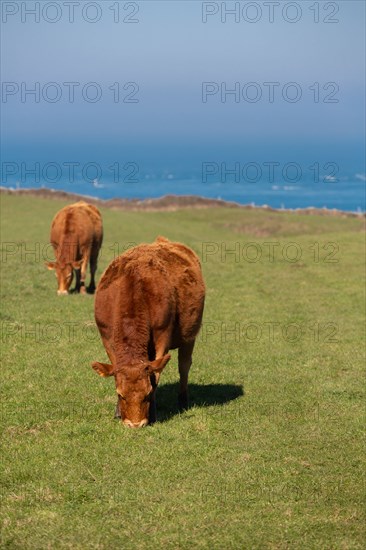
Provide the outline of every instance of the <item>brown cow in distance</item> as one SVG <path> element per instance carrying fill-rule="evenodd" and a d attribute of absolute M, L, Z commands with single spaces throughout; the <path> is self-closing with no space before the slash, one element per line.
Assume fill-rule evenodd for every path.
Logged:
<path fill-rule="evenodd" d="M 114 376 L 118 398 L 116 414 L 128 427 L 142 427 L 156 420 L 155 393 L 161 372 L 170 359 L 169 350 L 177 348 L 180 379 L 179 404 L 182 409 L 188 407 L 188 377 L 195 340 L 201 325 L 205 295 L 205 288 L 198 257 L 191 249 L 180 243 L 173 243 L 160 236 L 154 243 L 136 246 L 115 259 L 104 272 L 98 285 L 95 300 L 95 319 L 111 364 L 95 362 L 91 365 L 101 377 Z"/>
<path fill-rule="evenodd" d="M 74 269 L 76 273 L 76 282 L 75 291 L 86 294 L 85 283 L 87 267 L 90 261 L 91 280 L 87 290 L 92 294 L 95 290 L 95 276 L 98 255 L 103 239 L 103 231 L 101 214 L 96 207 L 83 201 L 64 207 L 56 214 L 52 222 L 50 240 L 55 252 L 56 261 L 45 263 L 49 270 L 55 270 L 58 283 L 57 295 L 67 295 L 73 279 Z"/>

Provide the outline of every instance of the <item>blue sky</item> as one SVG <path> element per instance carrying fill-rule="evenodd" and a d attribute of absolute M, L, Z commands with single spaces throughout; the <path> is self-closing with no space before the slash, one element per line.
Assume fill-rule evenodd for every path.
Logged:
<path fill-rule="evenodd" d="M 2 103 L 2 124 L 3 154 L 9 158 L 17 154 L 54 157 L 60 154 L 92 157 L 104 153 L 113 155 L 122 149 L 130 154 L 184 158 L 186 154 L 200 156 L 224 151 L 235 156 L 244 150 L 258 156 L 299 154 L 323 151 L 324 158 L 332 153 L 361 162 L 364 133 L 364 81 L 365 6 L 363 1 L 318 2 L 320 22 L 314 23 L 314 2 L 296 2 L 301 8 L 301 17 L 295 24 L 285 21 L 281 11 L 288 2 L 281 2 L 276 8 L 273 24 L 268 21 L 268 9 L 263 2 L 255 2 L 263 14 L 257 23 L 234 22 L 234 16 L 228 16 L 226 24 L 221 22 L 220 12 L 202 21 L 202 1 L 138 1 L 137 23 L 114 23 L 111 7 L 119 4 L 121 18 L 134 9 L 134 3 L 105 1 L 96 2 L 103 16 L 92 25 L 81 18 L 80 9 L 89 2 L 79 2 L 73 23 L 68 22 L 68 12 L 62 1 L 58 3 L 62 14 L 60 21 L 52 24 L 42 19 L 37 24 L 29 14 L 25 23 L 21 23 L 20 2 L 8 2 L 8 11 L 18 7 L 20 12 L 8 16 L 2 27 L 2 81 L 31 87 L 37 81 L 41 87 L 54 81 L 62 88 L 62 99 L 57 103 L 35 102 L 30 97 L 22 104 L 19 92 Z M 264 95 L 256 104 L 241 99 L 238 104 L 228 95 L 226 102 L 221 102 L 219 93 L 202 102 L 202 82 L 224 83 L 229 90 L 239 81 L 241 93 L 247 83 L 254 81 Z M 126 82 L 138 83 L 137 103 L 113 103 L 113 92 L 108 88 L 116 82 L 122 87 Z M 89 104 L 80 95 L 80 89 L 89 82 L 96 82 L 103 92 L 102 100 Z M 302 93 L 302 99 L 295 103 L 284 101 L 280 93 L 288 82 L 296 82 Z M 335 88 L 321 89 L 329 82 L 336 83 L 340 90 L 334 95 L 339 103 L 324 103 L 323 98 Z M 67 101 L 67 89 L 62 82 L 79 82 L 74 103 Z M 267 101 L 265 82 L 278 82 L 273 103 Z M 314 90 L 308 88 L 319 82 L 320 102 L 314 103 Z M 338 19 L 339 23 L 324 23 L 324 17 Z M 339 12 L 332 16 L 332 6 L 339 6 Z M 209 10 L 222 3 L 211 2 Z M 290 18 L 296 13 L 291 9 L 287 13 Z M 236 2 L 226 2 L 229 10 Z M 30 9 L 36 2 L 27 2 Z M 90 7 L 90 18 L 95 14 Z M 239 2 L 241 8 L 248 2 Z"/>

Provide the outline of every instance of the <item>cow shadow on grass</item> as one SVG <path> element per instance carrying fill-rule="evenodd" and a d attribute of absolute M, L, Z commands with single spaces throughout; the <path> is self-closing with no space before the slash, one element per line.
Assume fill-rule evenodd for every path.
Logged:
<path fill-rule="evenodd" d="M 226 384 L 195 384 L 189 384 L 189 405 L 188 412 L 191 407 L 208 407 L 218 405 L 223 405 L 244 395 L 244 389 L 242 385 Z M 171 418 L 180 414 L 177 402 L 178 390 L 178 384 L 174 383 L 170 383 L 158 386 L 156 395 L 157 407 L 157 421 L 162 422 L 167 421 Z"/>

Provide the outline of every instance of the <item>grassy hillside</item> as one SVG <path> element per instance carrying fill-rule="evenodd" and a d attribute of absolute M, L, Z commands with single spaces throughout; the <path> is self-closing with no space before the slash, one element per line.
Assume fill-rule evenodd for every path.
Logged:
<path fill-rule="evenodd" d="M 2 195 L 2 244 L 1 316 L 2 338 L 1 396 L 2 410 L 2 548 L 192 549 L 286 548 L 362 549 L 364 541 L 363 492 L 364 354 L 363 312 L 364 236 L 361 219 L 311 216 L 230 209 L 215 209 L 169 212 L 128 212 L 103 210 L 105 237 L 97 278 L 119 251 L 160 235 L 189 244 L 200 256 L 208 291 L 203 326 L 196 345 L 190 379 L 191 409 L 180 416 L 176 410 L 177 352 L 162 375 L 158 396 L 159 424 L 140 430 L 129 430 L 113 419 L 116 398 L 113 380 L 100 379 L 91 368 L 91 361 L 107 359 L 93 321 L 93 296 L 57 297 L 55 276 L 43 266 L 52 255 L 48 240 L 51 218 L 66 202 Z"/>

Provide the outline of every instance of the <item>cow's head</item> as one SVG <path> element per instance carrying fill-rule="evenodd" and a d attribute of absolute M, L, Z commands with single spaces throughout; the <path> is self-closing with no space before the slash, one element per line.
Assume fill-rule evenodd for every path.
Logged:
<path fill-rule="evenodd" d="M 116 389 L 118 396 L 121 419 L 126 426 L 136 428 L 146 426 L 149 422 L 150 403 L 155 398 L 155 391 L 162 371 L 170 359 L 170 354 L 166 354 L 161 358 L 150 362 L 137 365 L 114 368 L 113 365 L 97 362 L 92 363 L 93 368 L 101 377 L 115 376 L 115 381 Z"/>
<path fill-rule="evenodd" d="M 73 279 L 73 269 L 80 269 L 82 260 L 78 261 L 74 261 L 63 263 L 58 261 L 54 262 L 45 262 L 46 267 L 50 270 L 54 270 L 56 277 L 58 281 L 58 286 L 57 295 L 67 295 Z"/>

